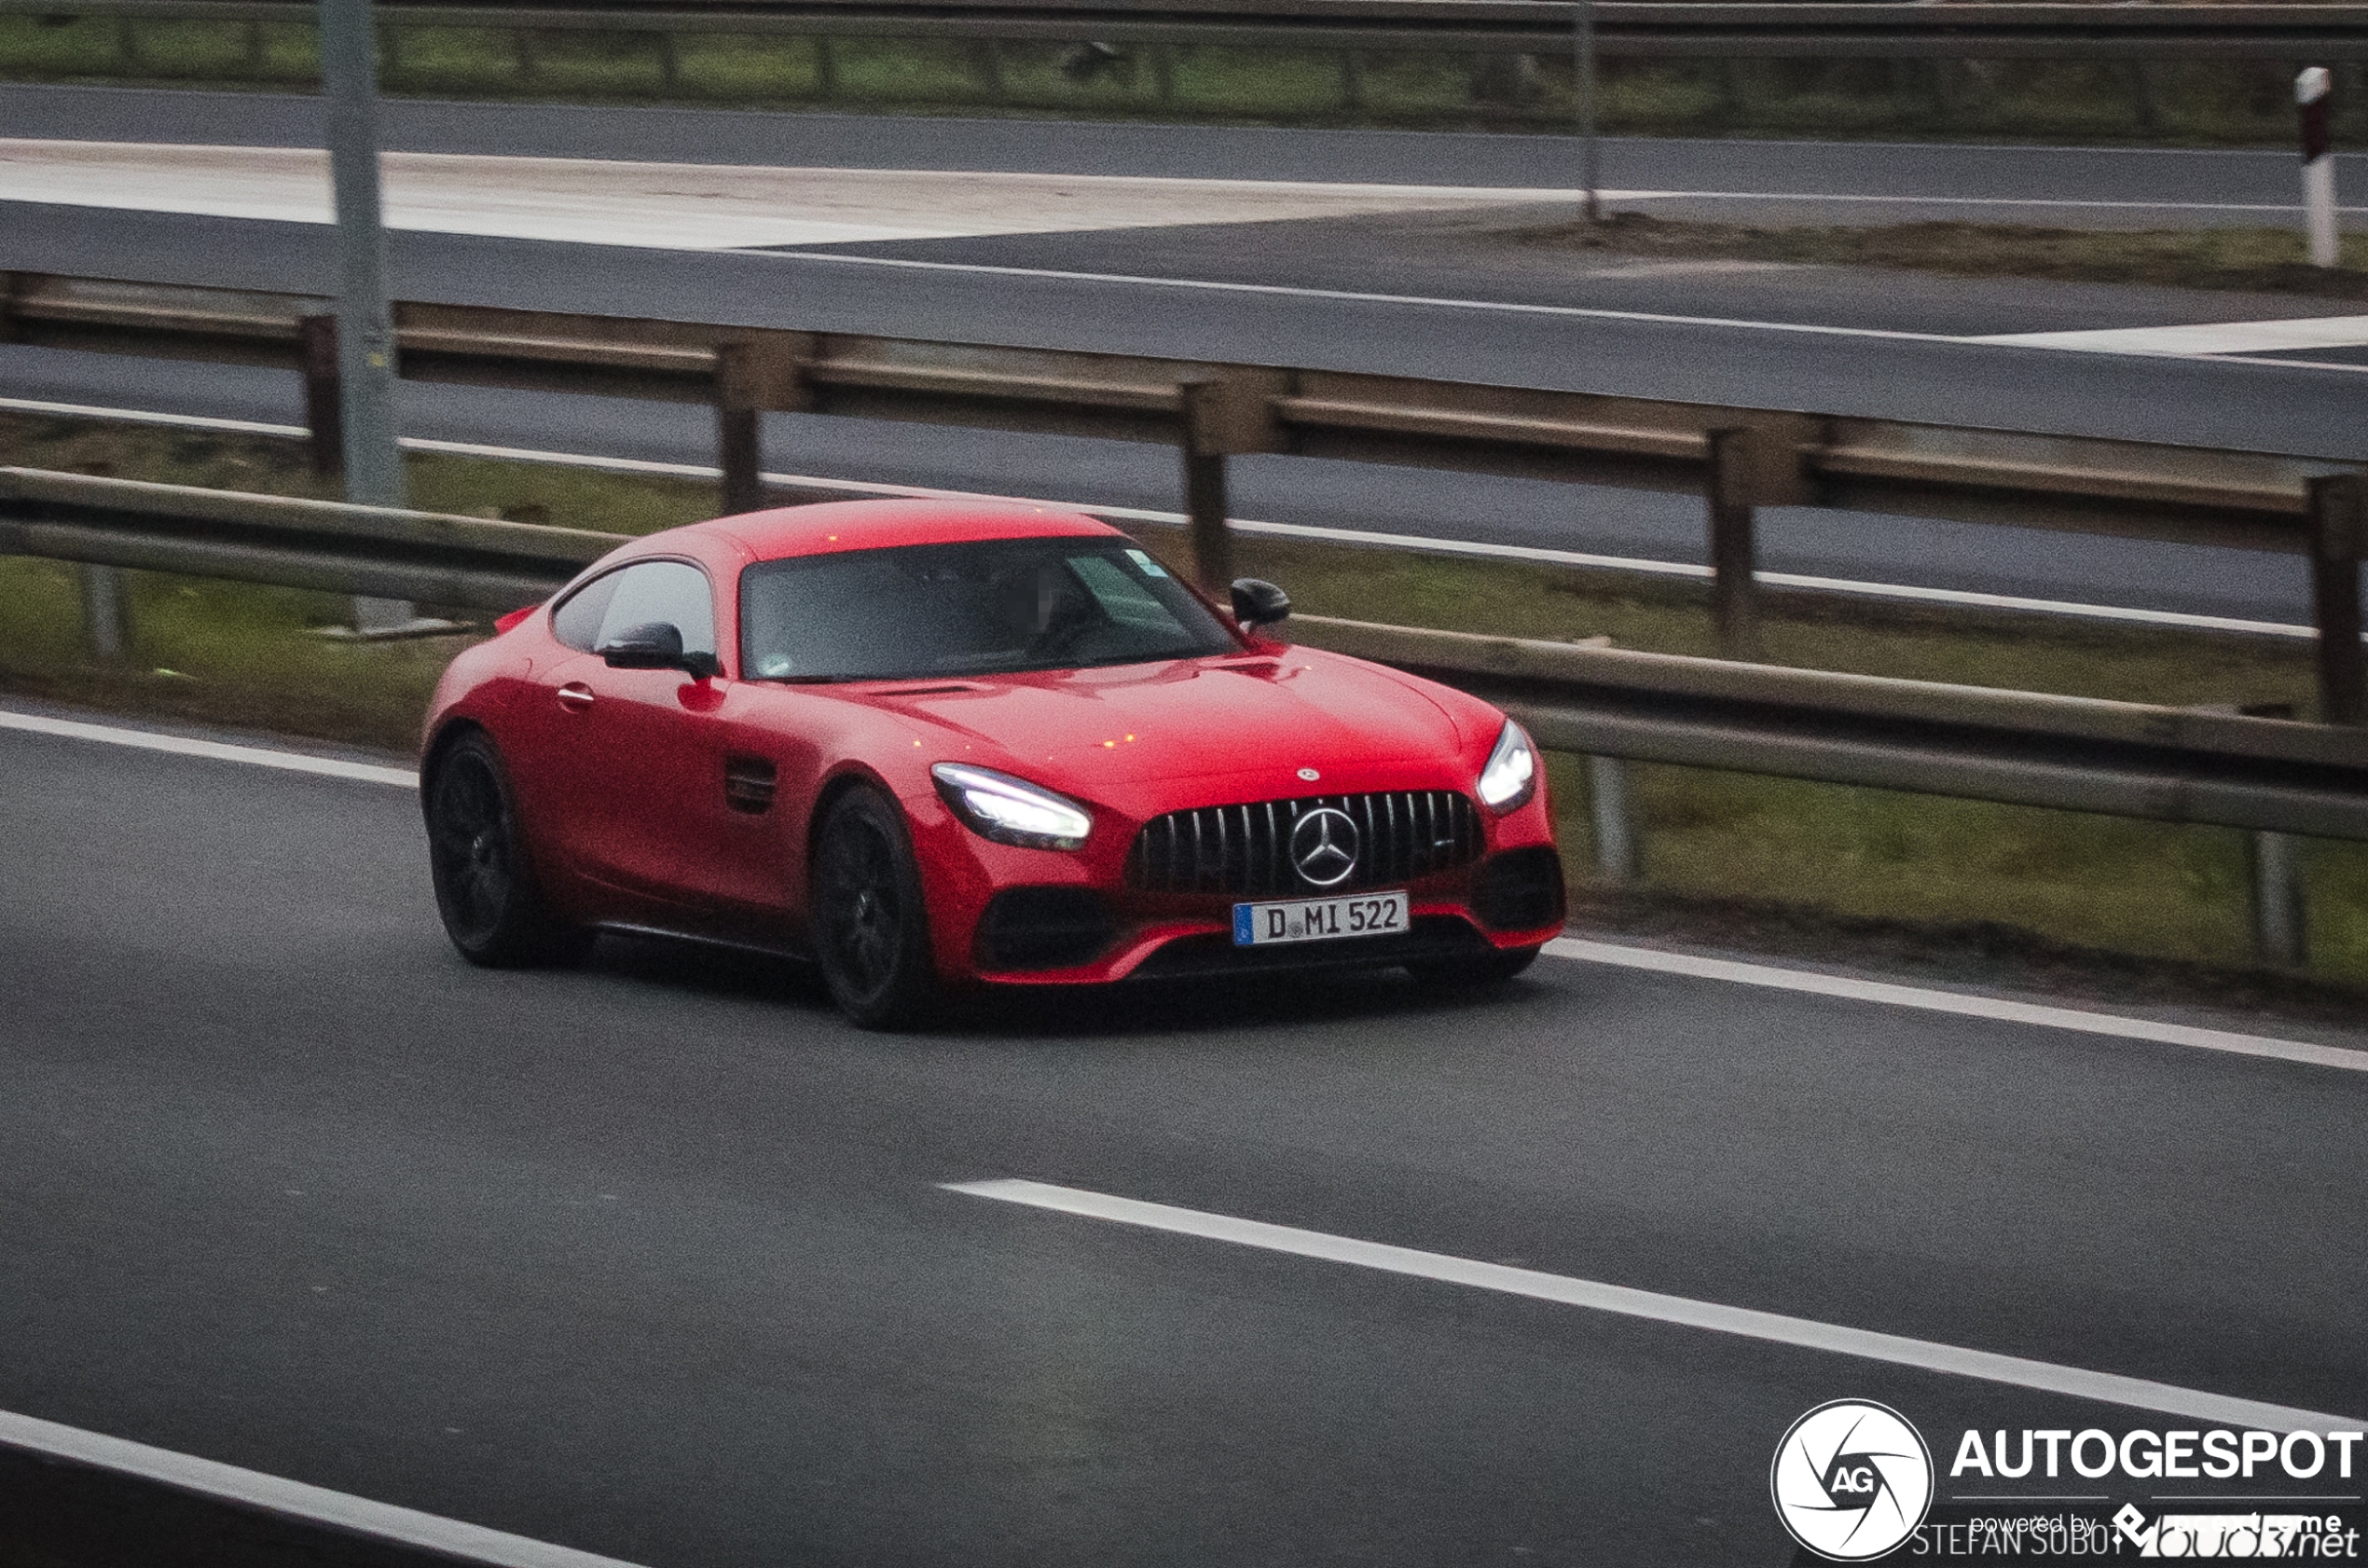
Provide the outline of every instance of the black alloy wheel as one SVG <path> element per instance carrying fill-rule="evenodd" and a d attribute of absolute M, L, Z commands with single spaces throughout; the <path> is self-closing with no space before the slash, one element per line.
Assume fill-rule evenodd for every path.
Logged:
<path fill-rule="evenodd" d="M 921 880 L 902 814 L 892 802 L 872 788 L 859 786 L 840 797 L 831 807 L 819 831 L 814 860 L 811 916 L 816 953 L 833 997 L 848 1019 L 864 1029 L 909 1028 L 928 1017 L 938 997 Z"/>
<path fill-rule="evenodd" d="M 523 842 L 505 772 L 490 738 L 474 730 L 450 742 L 437 756 L 423 792 L 433 881 L 442 922 L 454 946 L 473 964 L 500 968 L 573 962 L 588 948 L 593 933 L 554 916 L 544 901 Z"/>

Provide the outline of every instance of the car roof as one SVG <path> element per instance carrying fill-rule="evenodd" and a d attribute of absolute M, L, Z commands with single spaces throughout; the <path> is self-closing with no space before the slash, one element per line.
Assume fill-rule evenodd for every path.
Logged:
<path fill-rule="evenodd" d="M 737 541 L 758 560 L 894 546 L 1032 537 L 1122 536 L 1117 529 L 1082 514 L 1031 503 L 918 499 L 892 499 L 829 502 L 774 509 L 717 519 L 704 527 Z"/>

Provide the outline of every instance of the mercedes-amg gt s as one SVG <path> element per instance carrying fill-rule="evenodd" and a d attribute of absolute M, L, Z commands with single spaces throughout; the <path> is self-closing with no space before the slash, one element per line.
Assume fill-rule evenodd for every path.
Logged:
<path fill-rule="evenodd" d="M 1018 505 L 892 501 L 811 505 L 730 516 L 636 540 L 452 663 L 428 716 L 421 777 L 435 894 L 450 940 L 474 963 L 507 965 L 570 960 L 604 927 L 724 940 L 812 957 L 846 1014 L 866 1027 L 907 1026 L 947 987 L 971 983 L 1084 983 L 1319 966 L 1402 966 L 1439 983 L 1498 980 L 1519 971 L 1561 928 L 1564 892 L 1540 761 L 1523 730 L 1484 701 L 1370 662 L 1290 646 L 1274 632 L 1289 603 L 1273 585 L 1244 580 L 1220 608 L 1099 520 Z"/>

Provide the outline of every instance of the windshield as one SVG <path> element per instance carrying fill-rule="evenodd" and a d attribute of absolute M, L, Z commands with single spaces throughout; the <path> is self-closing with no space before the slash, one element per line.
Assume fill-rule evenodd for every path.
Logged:
<path fill-rule="evenodd" d="M 1052 537 L 907 546 L 791 558 L 750 566 L 741 577 L 742 668 L 751 680 L 833 681 L 978 674 L 1142 662 L 1236 652 L 1240 645 L 1223 623 L 1146 553 L 1119 538 Z"/>

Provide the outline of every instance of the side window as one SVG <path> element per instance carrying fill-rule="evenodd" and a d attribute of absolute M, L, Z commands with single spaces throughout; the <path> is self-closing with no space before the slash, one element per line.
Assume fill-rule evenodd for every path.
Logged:
<path fill-rule="evenodd" d="M 553 616 L 553 633 L 562 644 L 587 653 L 595 647 L 605 612 L 623 573 L 611 572 L 586 585 L 557 608 Z"/>
<path fill-rule="evenodd" d="M 601 620 L 599 641 L 605 641 L 632 627 L 653 622 L 671 622 L 681 632 L 685 653 L 716 653 L 712 594 L 705 573 L 694 566 L 677 562 L 657 561 L 628 567 L 615 574 L 617 585 Z"/>
<path fill-rule="evenodd" d="M 711 592 L 706 575 L 699 569 L 681 562 L 658 561 L 629 566 L 587 585 L 554 612 L 554 633 L 565 644 L 589 653 L 630 627 L 655 622 L 671 623 L 681 632 L 685 653 L 716 653 L 716 643 Z"/>

